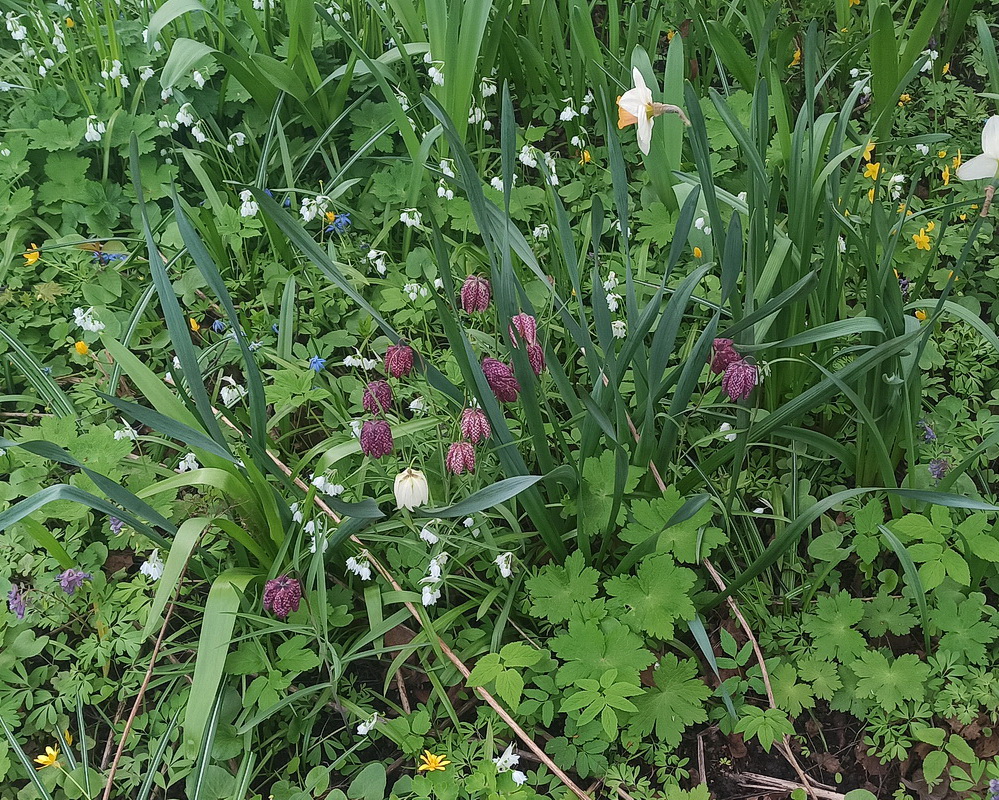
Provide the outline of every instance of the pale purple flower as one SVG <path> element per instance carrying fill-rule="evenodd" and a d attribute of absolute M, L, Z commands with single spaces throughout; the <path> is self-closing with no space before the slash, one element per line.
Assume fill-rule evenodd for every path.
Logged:
<path fill-rule="evenodd" d="M 474 472 L 476 464 L 476 459 L 474 446 L 468 442 L 464 441 L 451 443 L 445 458 L 445 466 L 453 475 L 460 475 L 465 472 Z"/>
<path fill-rule="evenodd" d="M 491 436 L 491 428 L 486 414 L 479 408 L 465 408 L 462 413 L 460 425 L 461 431 L 464 438 L 473 444 L 477 444 Z"/>
<path fill-rule="evenodd" d="M 379 380 L 368 383 L 363 393 L 362 404 L 365 410 L 369 413 L 375 415 L 379 415 L 385 413 L 392 404 L 393 398 L 393 393 L 391 387 L 386 381 Z"/>
<path fill-rule="evenodd" d="M 392 452 L 394 446 L 394 442 L 389 423 L 383 420 L 366 420 L 362 426 L 360 436 L 360 444 L 362 452 L 366 455 L 373 458 L 380 458 Z"/>
<path fill-rule="evenodd" d="M 463 310 L 469 313 L 485 311 L 489 306 L 491 298 L 491 289 L 490 282 L 485 278 L 475 275 L 468 275 L 460 289 L 460 297 Z"/>
<path fill-rule="evenodd" d="M 271 611 L 279 618 L 286 619 L 291 612 L 298 610 L 302 595 L 301 586 L 297 580 L 286 575 L 282 575 L 266 583 L 263 598 L 263 606 L 266 611 Z"/>
<path fill-rule="evenodd" d="M 926 420 L 920 420 L 918 424 L 923 429 L 923 441 L 929 443 L 937 440 L 937 436 L 934 430 Z"/>
<path fill-rule="evenodd" d="M 123 528 L 124 524 L 122 520 L 114 516 L 110 516 L 108 521 L 110 530 L 113 535 L 117 535 L 120 534 Z"/>
<path fill-rule="evenodd" d="M 92 579 L 93 575 L 71 568 L 66 570 L 58 576 L 59 583 L 64 592 L 69 595 L 73 595 L 82 586 L 85 581 Z"/>
<path fill-rule="evenodd" d="M 498 399 L 503 403 L 515 402 L 519 395 L 521 388 L 510 366 L 493 358 L 487 357 L 482 360 L 481 367 L 488 384 Z"/>
<path fill-rule="evenodd" d="M 952 466 L 948 460 L 943 458 L 938 458 L 931 460 L 928 466 L 928 470 L 933 478 L 938 482 L 943 479 Z"/>
<path fill-rule="evenodd" d="M 8 595 L 8 605 L 9 609 L 19 620 L 23 620 L 26 616 L 27 600 L 19 584 L 13 583 Z"/>

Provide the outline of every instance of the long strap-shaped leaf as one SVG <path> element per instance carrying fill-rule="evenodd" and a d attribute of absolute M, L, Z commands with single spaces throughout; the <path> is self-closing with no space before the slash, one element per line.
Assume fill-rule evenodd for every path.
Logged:
<path fill-rule="evenodd" d="M 18 447 L 41 457 L 69 466 L 76 467 L 86 474 L 106 495 L 110 499 L 132 513 L 141 515 L 154 525 L 172 533 L 176 530 L 172 523 L 134 494 L 106 476 L 91 469 L 64 449 L 51 442 L 40 440 L 17 442 L 0 437 L 0 447 L 5 448 Z M 116 510 L 112 510 L 112 514 L 124 519 Z"/>
<path fill-rule="evenodd" d="M 60 417 L 76 417 L 77 413 L 71 401 L 28 349 L 12 334 L 0 326 L 0 338 L 6 341 L 11 350 L 6 355 L 34 387 L 56 415 Z"/>
<path fill-rule="evenodd" d="M 218 423 L 211 409 L 211 403 L 206 390 L 189 333 L 189 324 L 182 311 L 166 270 L 163 258 L 153 238 L 143 195 L 137 138 L 132 133 L 130 145 L 130 160 L 133 184 L 136 194 L 138 208 L 147 245 L 148 256 L 153 282 L 156 288 L 168 330 L 201 421 L 209 435 L 224 449 L 228 448 Z"/>
<path fill-rule="evenodd" d="M 4 530 L 48 504 L 60 500 L 68 500 L 76 502 L 108 515 L 117 517 L 144 535 L 160 548 L 167 549 L 170 545 L 169 540 L 130 512 L 116 507 L 104 500 L 76 487 L 66 484 L 57 484 L 48 487 L 15 504 L 0 514 L 0 530 Z M 165 528 L 171 535 L 175 534 L 176 528 L 166 520 Z"/>

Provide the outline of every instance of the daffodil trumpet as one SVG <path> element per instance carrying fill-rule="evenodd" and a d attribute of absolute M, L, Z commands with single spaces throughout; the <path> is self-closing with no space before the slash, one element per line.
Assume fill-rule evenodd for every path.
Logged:
<path fill-rule="evenodd" d="M 667 113 L 677 114 L 685 125 L 690 126 L 690 122 L 682 109 L 675 105 L 661 103 L 653 100 L 651 91 L 645 83 L 640 71 L 636 68 L 633 69 L 634 88 L 630 89 L 617 99 L 619 111 L 618 128 L 622 129 L 631 125 L 636 125 L 639 148 L 647 156 L 650 150 L 652 131 L 655 118 Z"/>

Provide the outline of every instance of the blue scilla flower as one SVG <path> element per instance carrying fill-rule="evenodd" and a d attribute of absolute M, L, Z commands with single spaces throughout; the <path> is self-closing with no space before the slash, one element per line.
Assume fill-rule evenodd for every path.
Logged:
<path fill-rule="evenodd" d="M 46 366 L 42 368 L 43 373 L 47 375 L 51 375 L 52 373 L 52 367 L 50 366 Z"/>
<path fill-rule="evenodd" d="M 279 327 L 277 323 L 273 323 L 271 327 L 272 332 L 276 334 L 280 333 L 279 332 Z"/>
<path fill-rule="evenodd" d="M 284 208 L 290 207 L 291 203 L 291 197 L 286 197 L 283 203 Z M 274 198 L 273 192 L 269 189 L 264 189 L 264 191 L 269 197 Z"/>
<path fill-rule="evenodd" d="M 312 356 L 309 360 L 309 368 L 317 373 L 322 371 L 327 363 L 327 359 L 317 356 Z"/>
<path fill-rule="evenodd" d="M 128 254 L 122 253 L 110 253 L 102 251 L 96 251 L 92 253 L 92 258 L 94 262 L 102 266 L 107 266 L 111 263 L 117 261 L 123 261 L 128 258 Z"/>
<path fill-rule="evenodd" d="M 351 226 L 351 220 L 349 214 L 344 213 L 338 214 L 327 214 L 327 219 L 330 223 L 325 230 L 326 233 L 334 233 L 343 234 Z"/>
<path fill-rule="evenodd" d="M 211 326 L 212 330 L 217 333 L 223 333 L 226 329 L 226 324 L 224 320 L 220 319 L 216 319 Z"/>

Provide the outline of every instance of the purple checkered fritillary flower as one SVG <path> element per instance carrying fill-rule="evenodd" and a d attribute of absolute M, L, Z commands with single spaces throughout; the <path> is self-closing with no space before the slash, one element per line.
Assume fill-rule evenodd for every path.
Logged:
<path fill-rule="evenodd" d="M 266 582 L 263 598 L 263 606 L 265 610 L 272 612 L 281 619 L 287 619 L 290 613 L 298 610 L 302 595 L 301 584 L 295 579 L 287 575 L 283 575 Z"/>

